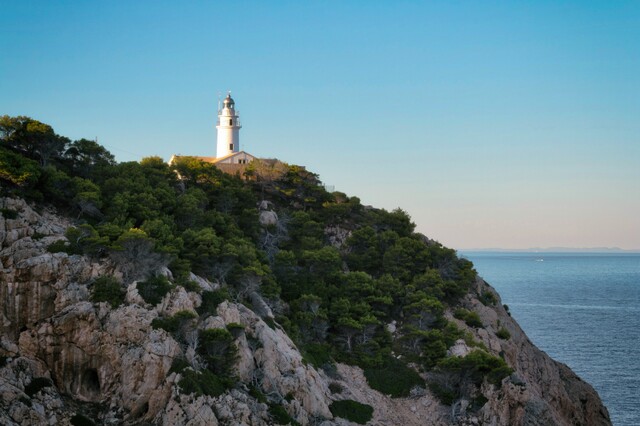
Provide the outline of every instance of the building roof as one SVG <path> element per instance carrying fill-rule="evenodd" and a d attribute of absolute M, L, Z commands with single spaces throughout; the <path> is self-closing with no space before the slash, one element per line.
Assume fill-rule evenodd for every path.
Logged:
<path fill-rule="evenodd" d="M 235 152 L 219 158 L 215 157 L 202 156 L 186 155 L 182 155 L 176 154 L 172 155 L 171 160 L 170 158 L 169 164 L 173 164 L 177 159 L 182 158 L 195 158 L 205 162 L 214 164 L 221 161 L 243 154 L 253 158 L 258 158 L 244 151 L 238 151 L 240 152 Z"/>
<path fill-rule="evenodd" d="M 237 156 L 241 154 L 244 154 L 253 158 L 257 158 L 256 157 L 244 151 L 237 151 L 239 152 L 234 152 L 222 157 L 212 159 L 214 160 L 209 162 L 216 163 Z M 210 157 L 202 157 L 203 158 L 212 158 Z M 202 158 L 200 157 L 198 157 L 198 158 Z"/>

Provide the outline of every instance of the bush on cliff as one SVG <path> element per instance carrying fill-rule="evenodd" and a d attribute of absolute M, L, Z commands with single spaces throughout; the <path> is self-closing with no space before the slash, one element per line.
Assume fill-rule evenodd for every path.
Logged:
<path fill-rule="evenodd" d="M 355 423 L 361 424 L 365 424 L 371 420 L 374 410 L 371 406 L 351 400 L 341 400 L 339 401 L 334 401 L 329 407 L 332 414 L 336 417 L 340 417 Z"/>
<path fill-rule="evenodd" d="M 114 277 L 108 276 L 100 276 L 94 280 L 91 286 L 91 301 L 95 303 L 106 302 L 110 304 L 112 308 L 116 308 L 125 302 L 125 293 L 121 285 Z"/>
<path fill-rule="evenodd" d="M 406 366 L 405 364 L 394 358 L 389 358 L 383 367 L 376 368 L 368 368 L 364 369 L 365 376 L 370 387 L 384 394 L 394 397 L 406 397 L 410 395 L 411 390 L 417 386 L 424 386 L 425 382 L 415 370 Z"/>
<path fill-rule="evenodd" d="M 136 283 L 138 292 L 144 301 L 154 306 L 161 302 L 164 297 L 172 288 L 170 281 L 165 276 L 157 276 L 149 278 L 145 281 Z"/>

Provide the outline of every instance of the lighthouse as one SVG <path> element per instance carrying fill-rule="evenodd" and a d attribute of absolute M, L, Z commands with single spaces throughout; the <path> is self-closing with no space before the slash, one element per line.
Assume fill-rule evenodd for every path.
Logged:
<path fill-rule="evenodd" d="M 240 150 L 239 141 L 239 131 L 242 126 L 239 117 L 239 113 L 235 108 L 235 103 L 229 93 L 222 102 L 222 107 L 218 103 L 217 134 L 217 139 L 216 156 L 185 156 L 178 154 L 174 154 L 169 161 L 170 165 L 175 164 L 183 157 L 194 158 L 214 165 L 223 171 L 230 173 L 242 173 L 248 164 L 257 159 L 254 155 L 248 153 Z"/>
<path fill-rule="evenodd" d="M 222 108 L 218 110 L 217 131 L 217 143 L 216 158 L 228 157 L 231 154 L 239 152 L 239 131 L 241 127 L 239 116 L 239 112 L 235 110 L 235 103 L 229 92 L 222 104 Z"/>

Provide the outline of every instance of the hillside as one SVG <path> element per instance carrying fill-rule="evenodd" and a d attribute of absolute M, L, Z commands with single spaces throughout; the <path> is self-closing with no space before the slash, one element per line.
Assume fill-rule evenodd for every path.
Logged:
<path fill-rule="evenodd" d="M 0 117 L 0 299 L 2 303 L 0 354 L 0 424 L 219 424 L 223 425 L 260 424 L 524 424 L 610 424 L 608 414 L 594 390 L 571 371 L 534 347 L 502 304 L 496 292 L 476 274 L 472 264 L 441 244 L 415 232 L 415 226 L 403 210 L 387 211 L 362 205 L 358 198 L 325 191 L 317 176 L 304 168 L 275 161 L 256 161 L 241 175 L 230 175 L 196 159 L 184 158 L 171 167 L 158 157 L 118 164 L 105 148 L 90 140 L 71 141 L 56 134 L 50 126 L 25 117 Z"/>

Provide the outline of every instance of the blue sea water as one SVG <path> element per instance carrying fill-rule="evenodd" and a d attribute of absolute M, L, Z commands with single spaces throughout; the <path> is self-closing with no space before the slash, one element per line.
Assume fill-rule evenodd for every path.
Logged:
<path fill-rule="evenodd" d="M 553 358 L 565 364 L 596 389 L 608 409 L 614 426 L 640 426 L 640 254 L 461 252 L 462 256 L 472 261 L 479 274 L 499 292 L 503 303 L 508 305 L 513 316 L 534 343 Z"/>

